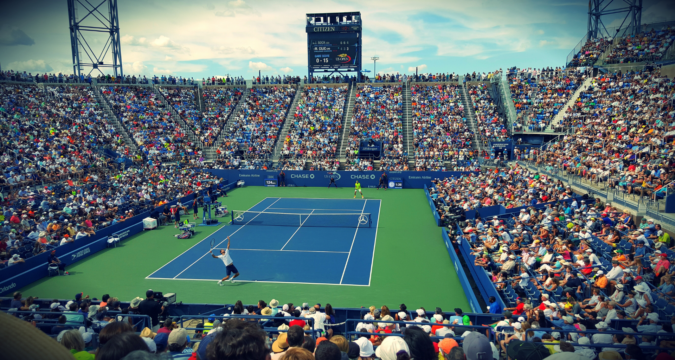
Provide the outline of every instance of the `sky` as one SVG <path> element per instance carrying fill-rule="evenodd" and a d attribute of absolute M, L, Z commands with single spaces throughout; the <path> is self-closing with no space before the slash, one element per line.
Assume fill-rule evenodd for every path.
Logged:
<path fill-rule="evenodd" d="M 305 13 L 360 11 L 362 15 L 364 68 L 373 71 L 372 56 L 378 56 L 377 73 L 451 72 L 459 73 L 492 71 L 513 66 L 526 67 L 564 66 L 566 57 L 586 33 L 588 0 L 371 0 L 367 1 L 233 0 L 218 1 L 208 0 L 118 0 L 123 70 L 125 74 L 146 75 L 173 75 L 197 78 L 225 75 L 251 77 L 255 74 L 305 76 L 307 72 L 307 35 L 305 31 Z M 73 73 L 67 5 L 66 0 L 25 0 L 4 3 L 0 12 L 0 64 L 2 68 L 35 73 Z M 644 0 L 642 24 L 675 20 L 675 0 Z M 92 50 L 100 53 L 108 35 L 85 33 Z M 607 27 L 620 24 L 622 17 L 605 21 Z M 94 25 L 97 21 L 91 16 L 84 24 Z M 101 0 L 88 0 L 97 6 Z"/>

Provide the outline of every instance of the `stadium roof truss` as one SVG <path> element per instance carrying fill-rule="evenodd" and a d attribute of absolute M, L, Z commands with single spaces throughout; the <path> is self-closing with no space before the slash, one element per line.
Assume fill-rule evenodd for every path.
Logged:
<path fill-rule="evenodd" d="M 95 70 L 103 74 L 103 68 L 110 68 L 116 77 L 123 75 L 117 4 L 117 0 L 81 0 L 68 0 L 69 25 L 70 31 L 72 56 L 74 75 L 88 75 Z"/>

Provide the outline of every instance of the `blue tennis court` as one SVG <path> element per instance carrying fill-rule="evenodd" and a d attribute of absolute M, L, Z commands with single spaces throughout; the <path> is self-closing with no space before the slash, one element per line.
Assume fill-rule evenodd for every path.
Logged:
<path fill-rule="evenodd" d="M 250 209 L 240 212 L 235 212 L 232 224 L 221 228 L 148 276 L 147 279 L 217 281 L 225 277 L 225 266 L 221 260 L 212 258 L 209 252 L 211 240 L 215 238 L 214 254 L 227 245 L 227 236 L 231 237 L 230 254 L 240 274 L 236 281 L 369 286 L 376 241 L 380 207 L 380 200 L 341 199 L 266 198 Z"/>

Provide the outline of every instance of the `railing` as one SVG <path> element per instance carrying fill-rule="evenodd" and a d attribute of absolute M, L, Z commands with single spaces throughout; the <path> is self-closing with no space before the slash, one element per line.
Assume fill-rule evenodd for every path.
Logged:
<path fill-rule="evenodd" d="M 582 47 L 584 46 L 588 39 L 588 34 L 585 34 L 579 42 L 567 56 L 565 65 L 568 65 L 577 53 L 579 53 Z"/>

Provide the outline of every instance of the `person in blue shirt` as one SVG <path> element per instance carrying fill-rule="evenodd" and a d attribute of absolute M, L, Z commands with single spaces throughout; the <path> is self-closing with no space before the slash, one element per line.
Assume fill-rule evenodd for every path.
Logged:
<path fill-rule="evenodd" d="M 604 213 L 602 214 L 601 215 L 602 220 L 605 224 L 609 224 L 610 226 L 614 226 L 614 222 L 608 216 L 608 214 Z"/>
<path fill-rule="evenodd" d="M 493 314 L 502 314 L 503 310 L 501 305 L 496 300 L 494 296 L 491 296 L 489 299 L 488 313 Z"/>
<path fill-rule="evenodd" d="M 634 256 L 636 258 L 644 258 L 646 250 L 645 251 L 644 242 L 639 241 L 641 242 L 637 242 L 637 247 L 635 251 Z"/>

